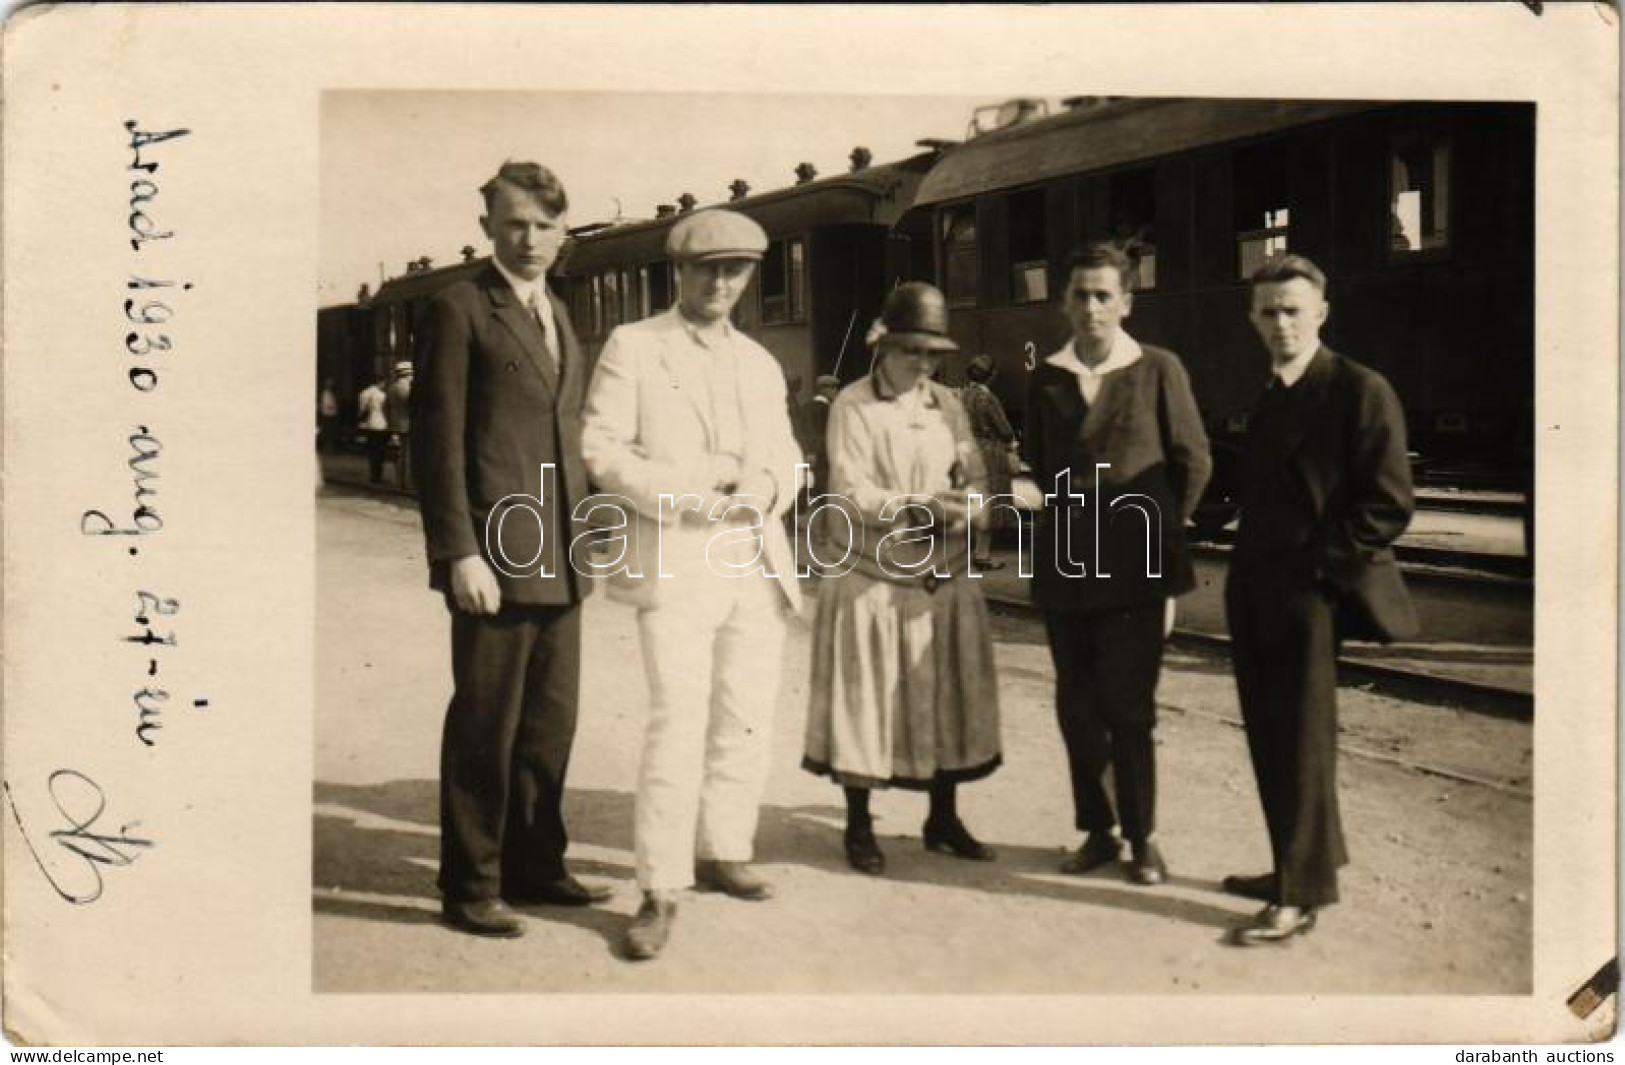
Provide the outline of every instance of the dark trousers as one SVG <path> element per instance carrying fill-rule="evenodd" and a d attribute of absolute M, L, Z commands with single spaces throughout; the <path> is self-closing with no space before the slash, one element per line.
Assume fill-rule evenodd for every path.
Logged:
<path fill-rule="evenodd" d="M 464 900 L 477 900 L 551 881 L 565 874 L 563 858 L 568 842 L 561 811 L 565 777 L 575 730 L 580 678 L 580 607 L 505 605 L 492 617 L 451 610 L 454 693 L 445 718 L 441 759 L 441 863 L 439 885 L 445 895 Z"/>
<path fill-rule="evenodd" d="M 370 483 L 382 483 L 389 441 L 388 431 L 378 430 L 367 430 L 365 434 Z"/>
<path fill-rule="evenodd" d="M 1164 599 L 1098 611 L 1045 611 L 1045 621 L 1056 674 L 1056 710 L 1069 764 L 1077 829 L 1087 832 L 1111 831 L 1120 815 L 1124 837 L 1132 841 L 1146 841 L 1154 831 L 1156 786 L 1153 730 L 1155 723 L 1155 691 L 1163 654 Z M 1115 814 L 1102 778 L 1109 765 L 1113 774 L 1118 807 Z"/>
<path fill-rule="evenodd" d="M 1314 908 L 1337 901 L 1337 869 L 1348 862 L 1336 794 L 1336 661 L 1335 612 L 1331 596 L 1298 567 L 1284 566 L 1247 573 L 1231 572 L 1226 587 L 1226 607 L 1238 693 L 1250 754 L 1270 839 L 1281 904 Z"/>

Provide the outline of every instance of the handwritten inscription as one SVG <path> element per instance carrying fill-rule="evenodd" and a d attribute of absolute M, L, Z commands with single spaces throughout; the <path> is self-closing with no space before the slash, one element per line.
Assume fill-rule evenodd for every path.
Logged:
<path fill-rule="evenodd" d="M 159 670 L 158 648 L 177 646 L 177 639 L 174 631 L 161 635 L 154 630 L 152 623 L 154 618 L 173 616 L 180 611 L 180 602 L 175 599 L 162 597 L 146 591 L 138 591 L 134 623 L 144 628 L 137 635 L 124 637 L 125 642 L 142 645 L 150 649 L 146 674 L 150 678 L 155 678 Z M 147 684 L 137 690 L 133 698 L 137 716 L 135 729 L 137 738 L 144 746 L 150 747 L 156 744 L 155 733 L 163 727 L 163 704 L 168 702 L 170 695 L 167 690 Z"/>
<path fill-rule="evenodd" d="M 128 524 L 123 526 L 101 509 L 90 509 L 83 512 L 80 519 L 81 535 L 97 535 L 140 536 L 158 532 L 163 526 L 163 521 L 153 501 L 158 489 L 149 483 L 159 479 L 156 464 L 162 450 L 162 444 L 145 425 L 139 425 L 127 439 L 132 452 L 126 463 L 132 472 L 132 507 Z"/>
<path fill-rule="evenodd" d="M 109 802 L 101 786 L 83 773 L 70 769 L 57 769 L 47 779 L 47 790 L 63 824 L 47 833 L 57 850 L 43 852 L 37 847 L 16 806 L 9 783 L 1 784 L 13 819 L 32 858 L 55 892 L 64 900 L 75 905 L 86 905 L 100 898 L 104 889 L 103 868 L 119 868 L 131 865 L 143 850 L 155 846 L 154 841 L 131 834 L 138 823 L 125 823 L 110 831 L 101 824 Z"/>
<path fill-rule="evenodd" d="M 128 197 L 125 223 L 132 260 L 120 297 L 118 368 L 141 411 L 130 416 L 124 462 L 131 476 L 129 502 L 80 510 L 79 531 L 90 543 L 119 543 L 133 561 L 141 555 L 141 545 L 158 542 L 166 526 L 159 509 L 159 464 L 165 450 L 158 431 L 160 371 L 176 356 L 176 312 L 193 286 L 165 267 L 163 251 L 180 242 L 160 172 L 175 156 L 177 142 L 192 135 L 187 127 L 146 128 L 137 119 L 123 121 Z M 150 834 L 134 832 L 139 820 L 112 825 L 107 791 L 83 772 L 64 768 L 51 772 L 45 786 L 60 821 L 43 837 L 24 823 L 12 781 L 0 782 L 13 820 L 30 855 L 54 891 L 69 904 L 86 905 L 102 897 L 107 871 L 131 866 L 142 852 L 157 845 Z M 181 608 L 180 598 L 137 589 L 132 614 L 134 629 L 117 635 L 120 643 L 140 655 L 141 677 L 126 690 L 124 721 L 141 749 L 155 749 L 164 728 L 173 684 L 160 678 L 161 667 L 179 643 L 172 620 Z M 205 696 L 191 699 L 193 709 L 205 712 L 211 703 Z"/>

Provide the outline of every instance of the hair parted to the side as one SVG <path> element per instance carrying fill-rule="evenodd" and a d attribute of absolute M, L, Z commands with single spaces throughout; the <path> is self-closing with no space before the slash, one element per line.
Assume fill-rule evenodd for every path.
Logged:
<path fill-rule="evenodd" d="M 1117 272 L 1121 288 L 1126 291 L 1134 285 L 1137 272 L 1137 265 L 1134 259 L 1115 244 L 1107 242 L 1092 242 L 1076 249 L 1069 258 L 1068 272 L 1084 269 L 1111 268 Z"/>
<path fill-rule="evenodd" d="M 491 209 L 493 198 L 498 187 L 504 185 L 531 196 L 550 214 L 557 215 L 564 213 L 568 207 L 567 195 L 562 184 L 554 173 L 546 167 L 534 162 L 506 160 L 495 175 L 480 188 L 487 212 Z"/>
<path fill-rule="evenodd" d="M 1281 254 L 1270 258 L 1255 270 L 1249 279 L 1250 286 L 1255 287 L 1264 284 L 1281 283 L 1300 278 L 1307 281 L 1324 295 L 1327 285 L 1326 277 L 1317 265 L 1303 255 Z"/>

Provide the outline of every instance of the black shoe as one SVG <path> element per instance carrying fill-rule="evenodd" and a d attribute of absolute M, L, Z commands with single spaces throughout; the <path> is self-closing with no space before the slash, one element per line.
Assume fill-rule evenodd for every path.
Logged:
<path fill-rule="evenodd" d="M 613 889 L 603 885 L 588 885 L 567 873 L 555 880 L 540 884 L 522 886 L 506 890 L 503 896 L 508 902 L 521 905 L 585 906 L 606 902 L 613 897 Z"/>
<path fill-rule="evenodd" d="M 1277 898 L 1276 876 L 1272 873 L 1254 875 L 1232 875 L 1224 877 L 1222 884 L 1223 890 L 1227 893 L 1272 904 Z"/>
<path fill-rule="evenodd" d="M 1246 924 L 1232 930 L 1231 942 L 1239 946 L 1249 946 L 1281 942 L 1294 936 L 1305 934 L 1314 928 L 1316 921 L 1316 909 L 1277 905 L 1272 903 L 1259 912 Z"/>
<path fill-rule="evenodd" d="M 1153 886 L 1163 883 L 1169 875 L 1166 863 L 1154 842 L 1147 841 L 1133 845 L 1129 873 L 1129 877 L 1132 882 L 1145 886 Z"/>
<path fill-rule="evenodd" d="M 866 830 L 861 832 L 847 832 L 844 838 L 845 850 L 848 863 L 856 871 L 870 875 L 879 875 L 885 871 L 886 860 L 872 831 Z"/>
<path fill-rule="evenodd" d="M 923 843 L 927 850 L 937 853 L 951 854 L 963 859 L 978 861 L 993 861 L 997 857 L 993 850 L 975 839 L 957 818 L 947 824 L 935 824 L 928 820 L 922 828 Z"/>
<path fill-rule="evenodd" d="M 628 929 L 626 944 L 627 957 L 634 960 L 648 960 L 658 956 L 668 941 L 678 905 L 672 892 L 646 892 L 644 900 Z"/>
<path fill-rule="evenodd" d="M 988 559 L 986 560 L 973 560 L 973 565 L 977 570 L 990 571 L 996 571 L 1005 567 L 1006 563 L 996 560 Z"/>
<path fill-rule="evenodd" d="M 1067 874 L 1076 875 L 1087 873 L 1118 860 L 1121 853 L 1122 843 L 1108 831 L 1095 831 L 1089 833 L 1084 843 L 1061 864 L 1060 871 Z"/>
<path fill-rule="evenodd" d="M 522 936 L 524 930 L 520 918 L 500 899 L 485 899 L 469 901 L 446 898 L 442 904 L 442 914 L 447 923 L 455 929 L 477 935 L 505 938 Z"/>

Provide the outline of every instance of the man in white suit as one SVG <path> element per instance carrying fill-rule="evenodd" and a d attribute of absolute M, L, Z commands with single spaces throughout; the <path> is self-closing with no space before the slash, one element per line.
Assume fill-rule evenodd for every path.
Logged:
<path fill-rule="evenodd" d="M 707 209 L 674 225 L 666 243 L 678 276 L 679 302 L 666 313 L 616 328 L 603 347 L 585 404 L 583 457 L 600 490 L 628 501 L 637 514 L 628 533 L 636 545 L 620 580 L 623 596 L 638 604 L 641 642 L 651 701 L 636 798 L 634 837 L 636 876 L 646 897 L 628 932 L 627 953 L 632 958 L 653 958 L 665 946 L 675 914 L 677 892 L 698 882 L 745 900 L 766 900 L 773 889 L 750 865 L 778 682 L 786 614 L 800 605 L 789 547 L 779 515 L 792 505 L 798 487 L 800 452 L 787 416 L 783 375 L 772 355 L 732 326 L 729 317 L 767 246 L 767 236 L 752 219 L 727 211 Z"/>

